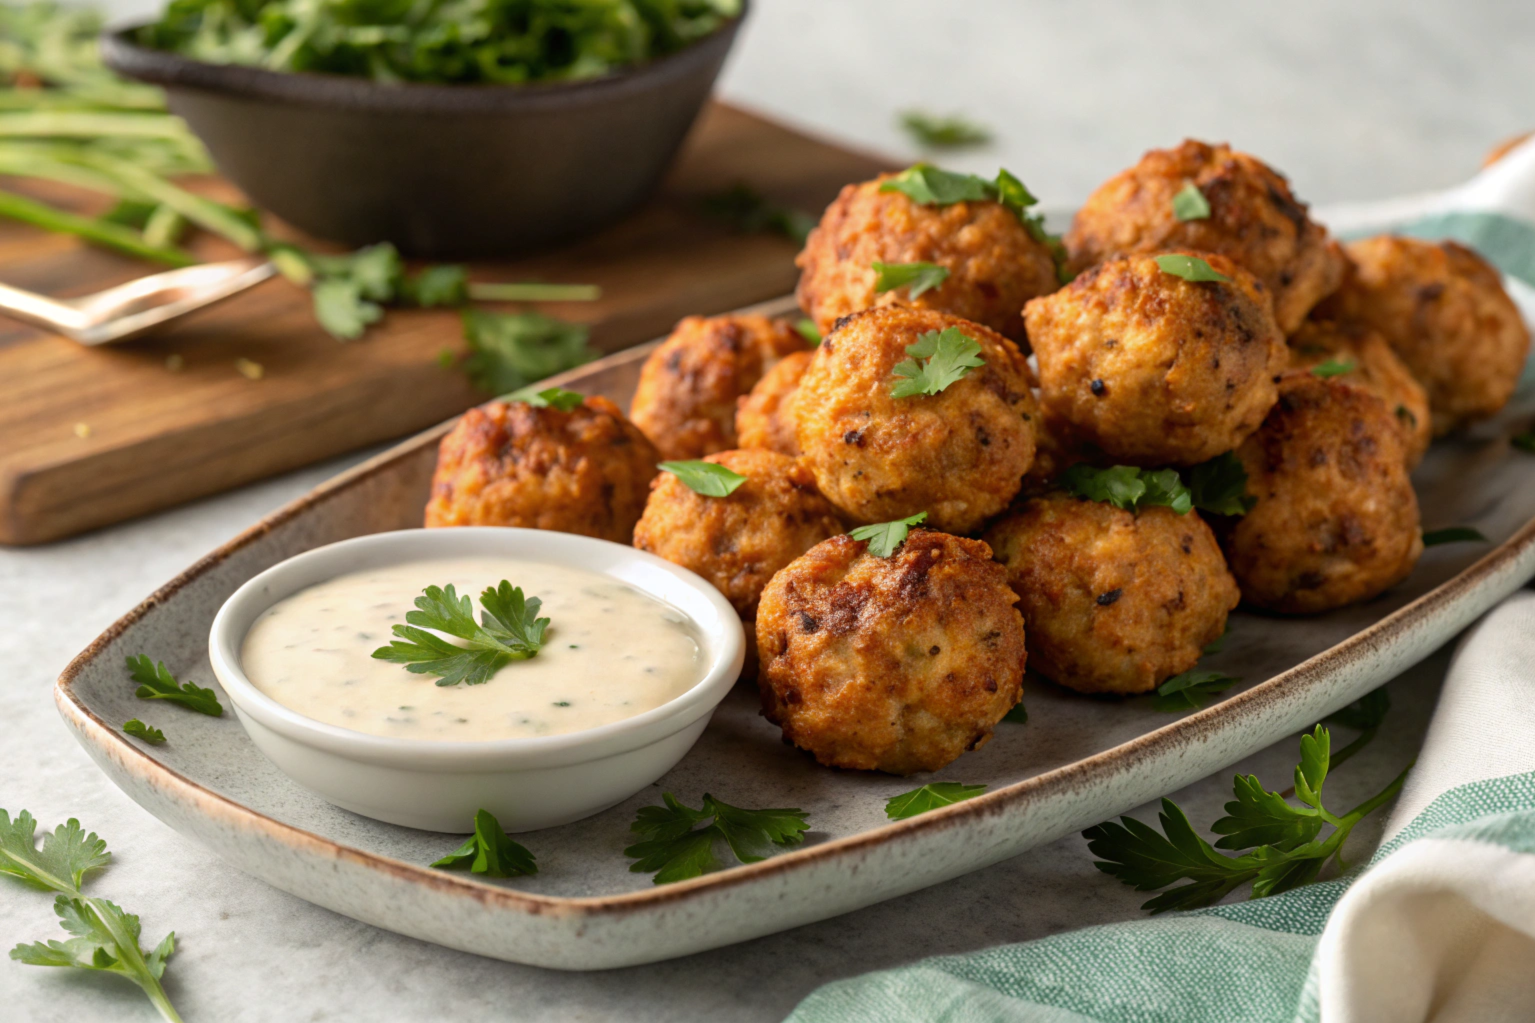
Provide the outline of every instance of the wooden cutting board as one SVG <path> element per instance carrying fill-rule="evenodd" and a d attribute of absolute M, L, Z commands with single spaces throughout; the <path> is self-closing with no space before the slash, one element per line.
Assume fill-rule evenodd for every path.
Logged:
<path fill-rule="evenodd" d="M 273 279 L 224 304 L 199 312 L 144 338 L 92 350 L 0 315 L 0 544 L 30 544 L 53 540 L 184 502 L 421 429 L 484 399 L 458 370 L 442 368 L 440 353 L 464 351 L 458 315 L 446 310 L 393 310 L 359 342 L 338 343 L 314 324 L 306 292 Z M 601 302 L 539 305 L 550 314 L 592 325 L 592 346 L 607 353 L 662 335 L 684 314 L 717 312 L 782 295 L 793 288 L 795 244 L 778 236 L 737 234 L 700 211 L 703 199 L 743 182 L 778 204 L 818 214 L 842 185 L 885 170 L 888 162 L 815 140 L 718 102 L 704 112 L 657 196 L 641 210 L 596 237 L 531 258 L 470 268 L 473 279 L 596 283 L 604 289 Z M 0 221 L 0 281 L 60 298 L 89 293 L 162 269 L 13 222 Z M 2 186 L 85 211 L 100 211 L 99 198 L 40 183 L 0 179 Z M 204 259 L 224 259 L 238 254 L 215 238 L 191 246 Z M 255 362 L 264 373 L 251 380 L 236 368 L 237 359 Z M 226 184 L 212 180 L 204 189 L 231 195 Z"/>

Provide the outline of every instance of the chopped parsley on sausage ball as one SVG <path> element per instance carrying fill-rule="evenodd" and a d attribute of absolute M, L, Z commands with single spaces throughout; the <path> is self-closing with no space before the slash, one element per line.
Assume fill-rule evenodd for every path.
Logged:
<path fill-rule="evenodd" d="M 1308 614 L 1323 612 L 1375 596 L 1410 574 L 1422 550 L 1418 503 L 1407 474 L 1404 440 L 1395 418 L 1378 395 L 1336 379 L 1291 372 L 1281 384 L 1279 400 L 1260 429 L 1237 450 L 1248 476 L 1247 492 L 1257 503 L 1224 531 L 1223 548 L 1246 601 L 1282 613 Z"/>
<path fill-rule="evenodd" d="M 1312 307 L 1337 287 L 1343 273 L 1343 258 L 1325 229 L 1310 219 L 1307 206 L 1295 199 L 1285 178 L 1255 157 L 1218 145 L 1187 140 L 1174 149 L 1148 151 L 1140 162 L 1101 185 L 1080 208 L 1065 239 L 1073 268 L 1078 271 L 1119 254 L 1188 249 L 1216 252 L 1231 258 L 1262 280 L 1273 299 L 1275 318 L 1286 333 L 1297 328 Z M 1174 197 L 1189 185 L 1196 187 L 1210 210 L 1204 218 L 1180 220 L 1174 210 Z"/>
<path fill-rule="evenodd" d="M 895 175 L 885 174 L 874 180 L 844 187 L 810 235 L 796 262 L 802 271 L 796 294 L 802 309 L 828 334 L 839 318 L 873 306 L 901 305 L 950 313 L 982 324 L 1018 342 L 1024 339 L 1020 310 L 1029 299 L 1053 291 L 1060 285 L 1051 249 L 1033 237 L 1017 215 L 997 200 L 965 201 L 944 205 L 920 204 L 899 191 L 879 191 Z M 949 276 L 939 285 L 912 298 L 908 285 L 878 294 L 875 261 L 890 264 L 925 262 L 945 267 Z"/>
<path fill-rule="evenodd" d="M 735 421 L 738 444 L 742 449 L 763 449 L 793 456 L 799 454 L 791 410 L 788 404 L 812 358 L 812 351 L 794 353 L 782 359 L 759 380 L 750 393 L 739 401 Z"/>
<path fill-rule="evenodd" d="M 1472 250 L 1452 241 L 1436 242 L 1386 235 L 1349 243 L 1346 247 L 1351 267 L 1340 290 L 1319 312 L 1334 319 L 1360 321 L 1378 330 L 1427 391 L 1435 436 L 1500 411 L 1512 395 L 1529 350 L 1530 336 L 1517 308 L 1503 288 L 1498 271 Z"/>
<path fill-rule="evenodd" d="M 768 450 L 733 450 L 709 455 L 704 461 L 719 464 L 747 478 L 745 482 L 724 498 L 697 494 L 673 474 L 662 472 L 653 483 L 648 502 L 633 535 L 633 545 L 693 571 L 717 587 L 746 621 L 754 617 L 762 590 L 773 575 L 816 544 L 844 530 L 831 505 L 818 492 L 811 474 L 791 458 Z"/>
<path fill-rule="evenodd" d="M 548 529 L 628 543 L 646 502 L 658 455 L 652 445 L 610 400 L 592 395 L 570 411 L 499 400 L 468 411 L 442 441 L 425 516 L 426 527 L 493 525 Z"/>
<path fill-rule="evenodd" d="M 891 306 L 867 310 L 846 319 L 822 341 L 802 379 L 793 405 L 797 444 L 822 493 L 850 519 L 863 524 L 890 521 L 926 511 L 929 525 L 945 531 L 968 534 L 1006 506 L 1033 460 L 1035 404 L 1027 360 L 1013 343 L 982 326 L 946 314 Z M 955 329 L 979 345 L 982 363 L 934 394 L 892 397 L 896 367 L 911 358 L 906 349 L 921 339 Z"/>
<path fill-rule="evenodd" d="M 760 662 L 759 684 L 765 717 L 783 728 L 784 737 L 828 766 L 905 774 L 939 769 L 989 741 L 994 726 L 1019 701 L 1025 658 L 1024 625 L 1004 573 L 983 542 L 916 528 L 889 558 L 868 554 L 865 543 L 843 534 L 821 543 L 775 575 L 762 595 L 756 626 Z"/>
<path fill-rule="evenodd" d="M 1151 507 L 1135 512 L 1057 492 L 1024 501 L 1014 512 L 992 526 L 985 537 L 1006 569 L 1026 624 L 1031 668 L 1058 683 L 1081 692 L 1129 694 L 1149 692 L 1166 679 L 1194 667 L 1204 647 L 1223 634 L 1228 613 L 1241 599 L 1210 528 L 1192 511 L 1180 516 L 1167 507 Z"/>
<path fill-rule="evenodd" d="M 1290 368 L 1331 374 L 1344 382 L 1377 394 L 1391 411 L 1404 436 L 1408 469 L 1413 468 L 1420 462 L 1431 441 L 1430 407 L 1425 391 L 1379 333 L 1364 324 L 1310 320 L 1290 337 Z"/>
<path fill-rule="evenodd" d="M 1161 269 L 1153 256 L 1141 255 L 1111 260 L 1091 267 L 1058 293 L 1031 301 L 1025 311 L 1029 337 L 1038 361 L 1042 402 L 1047 410 L 1114 459 L 1148 466 L 1193 465 L 1232 449 L 1259 426 L 1275 398 L 1275 378 L 1284 370 L 1289 355 L 1259 280 L 1224 256 L 1197 254 L 1230 281 L 1190 282 Z"/>
<path fill-rule="evenodd" d="M 632 419 L 667 460 L 686 460 L 737 447 L 735 420 L 737 404 L 781 358 L 807 348 L 806 340 L 787 323 L 753 315 L 706 317 L 691 316 L 680 321 L 670 336 L 645 360 L 631 408 Z"/>

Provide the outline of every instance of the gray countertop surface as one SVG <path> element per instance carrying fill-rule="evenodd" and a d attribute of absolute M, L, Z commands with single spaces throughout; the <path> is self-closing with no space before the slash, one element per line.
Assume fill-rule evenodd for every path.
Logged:
<path fill-rule="evenodd" d="M 760 0 L 721 86 L 728 99 L 870 149 L 915 155 L 892 124 L 897 109 L 964 113 L 993 127 L 996 143 L 944 162 L 979 172 L 1009 166 L 1050 206 L 1069 207 L 1145 150 L 1190 136 L 1229 140 L 1287 171 L 1302 197 L 1319 203 L 1441 188 L 1469 176 L 1495 141 L 1535 126 L 1535 6 L 1490 0 L 1208 5 Z M 354 460 L 349 458 L 50 547 L 0 550 L 0 660 L 6 712 L 0 730 L 0 808 L 31 810 L 47 828 L 73 815 L 109 842 L 115 861 L 96 889 L 141 915 L 149 936 L 174 928 L 181 943 L 168 975 L 168 992 L 188 1021 L 496 1018 L 502 1020 L 777 1020 L 820 983 L 892 965 L 1136 917 L 1142 897 L 1094 870 L 1082 839 L 1073 836 L 961 879 L 830 921 L 669 963 L 606 973 L 554 973 L 453 952 L 339 917 L 237 873 L 139 808 L 101 776 L 62 726 L 52 705 L 51 682 L 66 661 L 110 622 L 197 557 Z M 23 1022 L 156 1018 L 147 1003 L 117 978 L 66 974 L 0 961 L 0 1015 Z M 1397 707 L 1381 739 L 1329 781 L 1343 803 L 1379 789 L 1415 753 L 1445 666 L 1442 652 L 1392 685 Z M 0 882 L 0 945 L 58 936 L 48 897 Z M 1174 794 L 1196 822 L 1210 822 L 1229 795 L 1229 771 Z M 1296 759 L 1289 739 L 1239 765 L 1280 786 Z M 145 9 L 132 1 L 115 5 L 121 15 Z M 1375 840 L 1362 825 L 1355 850 Z"/>

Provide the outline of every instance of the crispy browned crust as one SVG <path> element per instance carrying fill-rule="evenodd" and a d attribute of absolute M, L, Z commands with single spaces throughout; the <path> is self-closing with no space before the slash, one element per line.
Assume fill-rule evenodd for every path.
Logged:
<path fill-rule="evenodd" d="M 804 351 L 787 355 L 764 374 L 748 395 L 739 399 L 735 420 L 737 441 L 741 448 L 769 450 L 792 456 L 799 454 L 790 402 L 812 357 L 812 352 Z"/>
<path fill-rule="evenodd" d="M 1151 466 L 1196 464 L 1233 448 L 1258 427 L 1275 398 L 1275 379 L 1287 363 L 1285 343 L 1257 278 L 1223 255 L 1190 252 L 1233 280 L 1192 283 L 1161 270 L 1151 254 L 1119 258 L 1093 266 L 1058 293 L 1031 301 L 1024 312 L 1040 371 L 1042 404 L 1080 436 L 1117 460 Z"/>
<path fill-rule="evenodd" d="M 552 407 L 535 408 L 523 402 L 494 401 L 468 411 L 441 443 L 425 518 L 426 527 L 480 525 L 513 526 L 574 533 L 627 543 L 643 509 L 658 455 L 646 437 L 607 399 L 593 395 L 569 413 Z"/>
<path fill-rule="evenodd" d="M 1237 451 L 1248 473 L 1248 494 L 1258 499 L 1252 510 L 1229 525 L 1222 540 L 1228 563 L 1248 603 L 1283 613 L 1314 614 L 1371 598 L 1408 576 L 1422 551 L 1418 503 L 1407 474 L 1404 442 L 1395 418 L 1378 395 L 1335 379 L 1291 372 L 1282 381 L 1279 400 L 1259 431 Z"/>
<path fill-rule="evenodd" d="M 1432 439 L 1430 408 L 1426 392 L 1381 335 L 1368 325 L 1357 322 L 1344 323 L 1312 319 L 1290 336 L 1290 368 L 1298 370 L 1309 370 L 1328 362 L 1352 364 L 1355 368 L 1337 379 L 1377 394 L 1391 411 L 1403 435 L 1409 470 L 1419 464 Z"/>
<path fill-rule="evenodd" d="M 1228 613 L 1241 598 L 1211 531 L 1195 511 L 1180 516 L 1167 507 L 1151 507 L 1136 513 L 1057 492 L 1023 502 L 1016 511 L 991 527 L 985 538 L 1006 570 L 1026 623 L 1031 669 L 1079 692 L 1132 694 L 1150 691 L 1164 680 L 1196 665 L 1204 647 L 1222 635 Z"/>
<path fill-rule="evenodd" d="M 980 325 L 941 313 L 888 306 L 852 315 L 826 336 L 801 380 L 794 404 L 797 443 L 823 494 L 851 521 L 867 523 L 887 521 L 927 511 L 930 526 L 954 533 L 970 533 L 1008 504 L 1033 460 L 1036 408 L 1027 360 L 1014 343 Z M 905 350 L 926 332 L 956 327 L 981 344 L 984 363 L 936 395 L 891 398 L 895 366 L 909 357 Z"/>
<path fill-rule="evenodd" d="M 824 541 L 776 575 L 764 591 L 756 622 L 760 663 L 759 681 L 765 717 L 782 727 L 785 738 L 826 765 L 899 774 L 936 770 L 988 741 L 997 722 L 1019 701 L 1025 657 L 1024 626 L 1003 572 L 984 543 L 917 528 L 890 558 L 867 555 L 866 544 L 843 535 Z"/>
<path fill-rule="evenodd" d="M 645 361 L 631 407 L 632 419 L 668 460 L 696 459 L 710 453 L 737 448 L 735 421 L 737 403 L 779 359 L 808 347 L 805 339 L 785 322 L 754 315 L 709 317 L 690 316 L 680 321 L 670 336 Z"/>
<path fill-rule="evenodd" d="M 1262 279 L 1272 297 L 1276 321 L 1285 332 L 1294 331 L 1312 307 L 1337 287 L 1343 272 L 1343 258 L 1323 227 L 1310 220 L 1307 206 L 1296 199 L 1284 177 L 1255 157 L 1218 145 L 1187 140 L 1174 149 L 1148 151 L 1140 162 L 1101 185 L 1078 210 L 1065 240 L 1073 269 L 1079 271 L 1118 254 L 1192 249 L 1223 253 Z M 1190 181 L 1200 189 L 1212 211 L 1207 219 L 1179 221 L 1173 213 L 1172 199 Z"/>
<path fill-rule="evenodd" d="M 824 539 L 842 533 L 844 528 L 829 502 L 820 495 L 809 471 L 788 456 L 761 450 L 732 450 L 707 456 L 705 461 L 720 464 L 748 478 L 726 498 L 698 495 L 670 473 L 661 473 L 653 482 L 645 511 L 634 530 L 634 546 L 689 569 L 715 585 L 747 622 L 754 617 L 762 589 L 774 574 Z"/>
<path fill-rule="evenodd" d="M 1053 256 L 1046 246 L 1032 237 L 1016 215 L 997 202 L 963 202 L 941 207 L 920 205 L 899 192 L 879 192 L 880 185 L 894 175 L 885 174 L 872 181 L 845 186 L 826 211 L 796 261 L 802 272 L 796 293 L 801 306 L 825 334 L 842 317 L 872 306 L 901 305 L 946 312 L 984 325 L 1020 343 L 1024 342 L 1021 308 L 1030 298 L 1051 292 L 1059 286 Z M 949 269 L 946 282 L 912 300 L 906 287 L 877 295 L 874 261 L 889 263 L 930 262 Z"/>
<path fill-rule="evenodd" d="M 1379 331 L 1427 392 L 1435 436 L 1500 411 L 1512 395 L 1530 348 L 1530 335 L 1517 308 L 1504 290 L 1498 271 L 1472 250 L 1452 241 L 1436 243 L 1385 234 L 1346 245 L 1351 266 L 1342 287 L 1318 312 L 1319 316 L 1363 322 Z"/>

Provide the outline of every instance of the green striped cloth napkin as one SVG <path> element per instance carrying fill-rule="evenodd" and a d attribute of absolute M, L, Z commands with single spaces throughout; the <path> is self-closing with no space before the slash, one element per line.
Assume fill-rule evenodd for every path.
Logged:
<path fill-rule="evenodd" d="M 1392 814 L 1382 846 L 1362 871 L 1265 899 L 1072 932 L 1032 942 L 942 958 L 829 984 L 812 993 L 790 1016 L 790 1023 L 1415 1023 L 1496 1023 L 1535 1020 L 1535 593 L 1522 590 L 1469 630 L 1451 665 L 1422 753 Z M 1435 238 L 1452 237 L 1476 248 L 1502 269 L 1528 320 L 1535 311 L 1535 142 L 1528 142 L 1460 188 L 1432 196 L 1317 211 L 1343 237 L 1391 231 Z"/>

